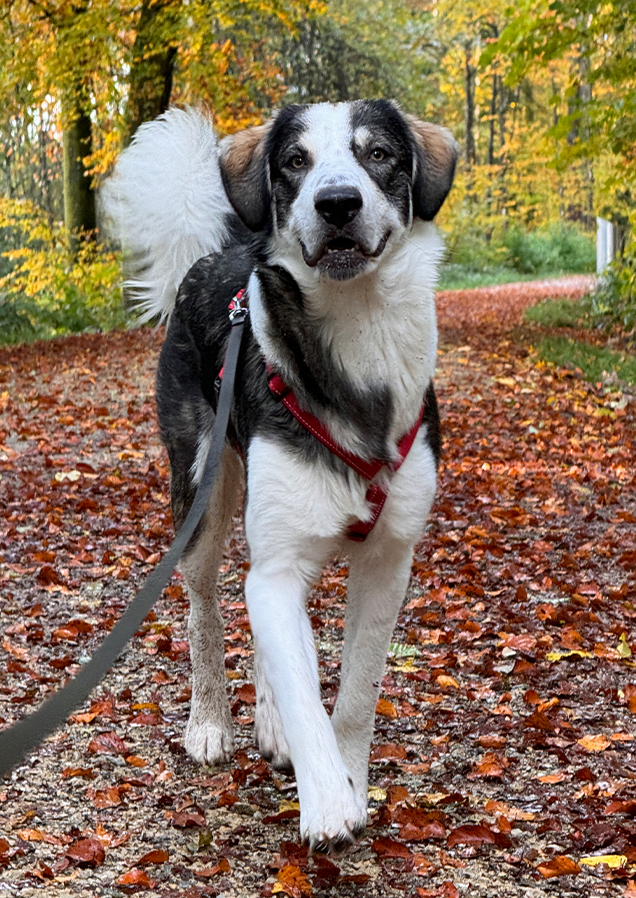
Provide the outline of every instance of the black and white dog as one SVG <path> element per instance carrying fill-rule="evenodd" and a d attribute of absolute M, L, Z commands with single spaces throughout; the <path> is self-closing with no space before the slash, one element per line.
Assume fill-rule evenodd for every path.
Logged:
<path fill-rule="evenodd" d="M 233 751 L 232 721 L 225 687 L 223 624 L 214 595 L 226 532 L 244 475 L 246 482 L 245 526 L 251 561 L 245 592 L 254 643 L 257 692 L 256 730 L 260 752 L 278 766 L 294 765 L 301 810 L 300 831 L 314 849 L 336 850 L 365 828 L 368 763 L 377 700 L 389 641 L 409 579 L 413 548 L 420 537 L 434 496 L 439 450 L 439 419 L 432 383 L 436 359 L 435 283 L 443 246 L 432 221 L 451 187 L 458 148 L 447 130 L 408 116 L 390 101 L 359 102 L 286 107 L 267 123 L 217 141 L 207 118 L 196 112 L 173 109 L 140 129 L 104 190 L 105 204 L 136 273 L 146 317 L 170 319 L 156 380 L 160 428 L 171 461 L 173 514 L 177 528 L 183 522 L 203 469 L 217 398 L 216 386 L 229 334 L 228 304 L 245 287 L 250 316 L 223 466 L 205 520 L 182 563 L 191 602 L 189 629 L 193 674 L 191 711 L 185 737 L 187 752 L 202 764 L 228 761 Z M 339 695 L 331 719 L 322 706 L 315 643 L 305 607 L 306 592 L 330 558 L 345 551 L 349 557 L 349 593 Z"/>

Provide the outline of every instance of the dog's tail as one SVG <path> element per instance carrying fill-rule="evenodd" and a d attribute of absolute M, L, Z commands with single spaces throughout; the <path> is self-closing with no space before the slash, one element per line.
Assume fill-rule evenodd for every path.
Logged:
<path fill-rule="evenodd" d="M 129 147 L 123 151 L 113 174 L 102 188 L 101 195 L 108 231 L 122 246 L 127 289 L 140 314 L 140 321 L 166 320 L 173 310 L 178 287 L 189 268 L 201 257 L 221 250 L 227 237 L 231 207 L 223 186 L 218 158 L 218 144 L 210 119 L 194 109 L 171 108 L 154 121 L 141 125 Z"/>

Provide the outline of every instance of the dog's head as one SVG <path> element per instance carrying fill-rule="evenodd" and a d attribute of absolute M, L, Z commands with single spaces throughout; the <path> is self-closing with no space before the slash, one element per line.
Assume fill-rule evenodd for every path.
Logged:
<path fill-rule="evenodd" d="M 334 280 L 346 280 L 374 267 L 392 238 L 408 231 L 415 217 L 429 222 L 436 216 L 452 184 L 458 148 L 448 130 L 404 114 L 391 101 L 377 100 L 348 103 L 286 107 L 267 124 L 232 135 L 221 143 L 221 165 L 226 191 L 238 215 L 250 229 L 270 233 L 279 257 L 288 258 Z"/>

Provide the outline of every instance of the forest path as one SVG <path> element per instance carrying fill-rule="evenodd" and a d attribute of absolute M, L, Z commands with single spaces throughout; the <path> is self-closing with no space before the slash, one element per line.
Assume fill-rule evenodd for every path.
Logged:
<path fill-rule="evenodd" d="M 520 309 L 537 298 L 529 284 L 439 296 L 440 349 L 437 385 L 445 435 L 438 497 L 413 565 L 413 575 L 384 678 L 371 764 L 370 825 L 355 852 L 340 859 L 309 858 L 299 844 L 294 780 L 272 772 L 253 747 L 250 635 L 241 593 L 247 562 L 240 521 L 230 536 L 220 581 L 238 750 L 231 765 L 211 771 L 195 767 L 181 748 L 189 701 L 187 602 L 178 577 L 91 701 L 0 787 L 0 896 L 180 896 L 408 896 L 412 898 L 527 898 L 636 895 L 636 551 L 635 408 L 632 398 L 536 362 Z M 152 392 L 161 333 L 147 330 L 72 338 L 0 351 L 0 612 L 2 623 L 0 715 L 5 726 L 40 703 L 103 638 L 167 543 L 170 526 L 167 465 L 156 431 Z M 335 700 L 347 566 L 332 564 L 309 597 L 310 612 L 319 643 L 325 701 Z M 611 867 L 585 860 L 609 855 Z"/>

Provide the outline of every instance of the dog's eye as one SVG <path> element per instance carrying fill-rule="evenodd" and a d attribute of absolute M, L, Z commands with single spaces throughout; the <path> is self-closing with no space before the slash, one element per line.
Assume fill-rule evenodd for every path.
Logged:
<path fill-rule="evenodd" d="M 307 163 L 306 157 L 300 154 L 296 154 L 289 159 L 288 166 L 296 170 L 299 170 L 305 167 Z"/>
<path fill-rule="evenodd" d="M 378 162 L 384 161 L 387 157 L 387 153 L 380 147 L 376 147 L 371 151 L 370 156 L 371 160 Z"/>

